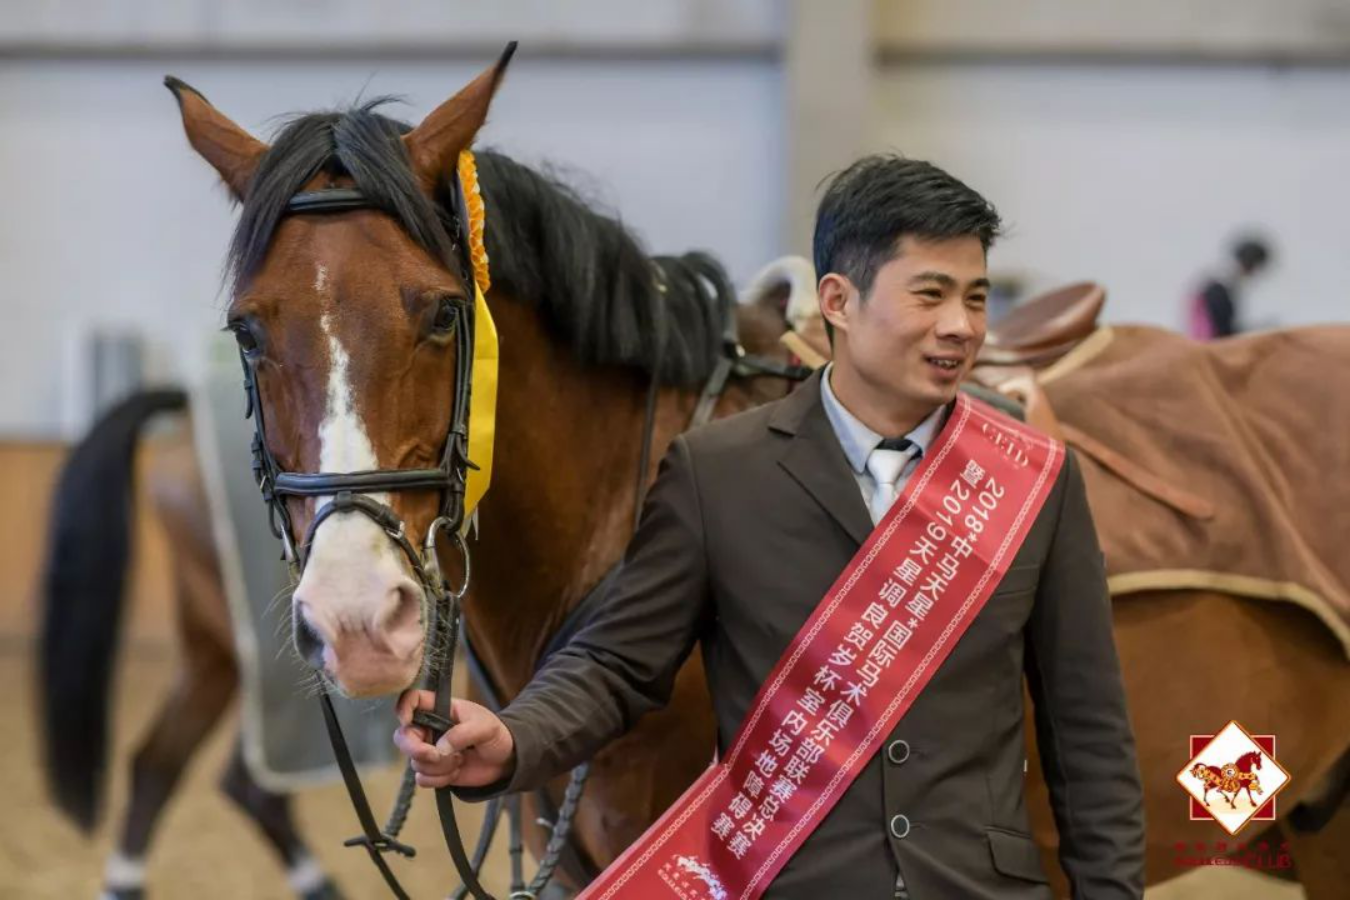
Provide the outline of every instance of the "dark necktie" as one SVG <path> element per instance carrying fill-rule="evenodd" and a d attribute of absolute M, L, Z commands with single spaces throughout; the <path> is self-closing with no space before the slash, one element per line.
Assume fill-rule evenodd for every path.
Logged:
<path fill-rule="evenodd" d="M 878 444 L 877 449 L 897 451 L 904 452 L 909 450 L 912 446 L 916 448 L 916 452 L 912 454 L 915 458 L 921 457 L 922 452 L 913 441 L 906 437 L 899 437 L 897 438 L 887 438 L 883 440 Z"/>

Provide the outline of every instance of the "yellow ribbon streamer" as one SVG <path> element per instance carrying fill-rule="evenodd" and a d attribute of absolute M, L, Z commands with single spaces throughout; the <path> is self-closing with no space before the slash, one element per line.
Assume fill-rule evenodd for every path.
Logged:
<path fill-rule="evenodd" d="M 472 392 L 470 398 L 468 449 L 469 459 L 478 467 L 467 472 L 464 522 L 461 533 L 466 535 L 478 503 L 486 492 L 491 481 L 499 353 L 497 331 L 482 291 L 475 286 L 475 324 Z"/>
<path fill-rule="evenodd" d="M 479 186 L 473 153 L 466 150 L 459 155 L 458 169 L 469 215 L 469 233 L 475 295 L 473 365 L 469 415 L 468 456 L 476 468 L 467 472 L 464 515 L 461 534 L 466 535 L 473 521 L 477 505 L 488 490 L 492 471 L 499 358 L 498 334 L 484 295 L 490 286 L 487 256 L 484 243 L 485 209 Z"/>

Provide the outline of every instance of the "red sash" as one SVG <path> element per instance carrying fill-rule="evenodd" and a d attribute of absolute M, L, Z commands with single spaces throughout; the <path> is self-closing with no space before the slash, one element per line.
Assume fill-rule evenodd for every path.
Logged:
<path fill-rule="evenodd" d="M 762 686 L 725 759 L 714 763 L 664 815 L 583 892 L 579 900 L 676 897 L 682 900 L 751 900 L 760 896 L 787 861 L 825 817 L 913 703 L 1000 582 L 1054 484 L 1064 458 L 1063 446 L 961 393 L 941 433 L 902 493 L 801 629 Z"/>

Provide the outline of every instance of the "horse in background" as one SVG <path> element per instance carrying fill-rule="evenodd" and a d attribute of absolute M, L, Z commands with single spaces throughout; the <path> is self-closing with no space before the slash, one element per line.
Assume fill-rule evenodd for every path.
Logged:
<path fill-rule="evenodd" d="M 86 833 L 98 822 L 107 778 L 110 724 L 108 710 L 130 553 L 137 449 L 142 426 L 159 415 L 182 415 L 189 402 L 184 390 L 161 390 L 133 395 L 106 412 L 66 459 L 55 490 L 42 584 L 43 602 L 39 678 L 46 772 L 56 806 Z M 156 518 L 173 540 L 170 569 L 179 652 L 173 688 L 132 758 L 129 798 L 114 852 L 107 863 L 102 897 L 108 900 L 143 900 L 146 861 L 154 829 L 188 762 L 221 718 L 235 694 L 239 678 L 234 636 L 202 477 L 191 441 L 181 437 L 158 442 L 148 463 L 148 495 Z M 342 894 L 320 868 L 296 828 L 289 797 L 266 790 L 253 779 L 237 742 L 219 785 L 228 798 L 253 821 L 287 870 L 288 880 L 301 900 L 340 900 Z"/>

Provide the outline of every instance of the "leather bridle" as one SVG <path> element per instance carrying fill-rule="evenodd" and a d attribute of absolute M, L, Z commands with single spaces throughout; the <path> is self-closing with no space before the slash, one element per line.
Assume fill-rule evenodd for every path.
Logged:
<path fill-rule="evenodd" d="M 467 455 L 469 402 L 472 388 L 473 345 L 473 304 L 469 302 L 455 302 L 456 373 L 451 418 L 440 465 L 433 469 L 386 469 L 346 473 L 296 473 L 283 471 L 267 445 L 264 418 L 253 364 L 248 355 L 240 349 L 248 401 L 246 416 L 254 417 L 254 475 L 269 509 L 271 530 L 285 545 L 288 558 L 303 571 L 317 528 L 330 516 L 338 512 L 359 511 L 371 517 L 399 544 L 420 576 L 427 562 L 434 561 L 431 543 L 441 526 L 456 534 L 462 524 L 467 470 L 473 466 Z M 440 514 L 429 530 L 423 558 L 419 559 L 406 537 L 402 522 L 392 508 L 367 496 L 372 493 L 407 491 L 437 489 L 443 494 Z M 296 194 L 287 204 L 287 213 L 331 213 L 378 207 L 353 188 L 333 188 Z M 334 496 L 334 500 L 317 512 L 297 550 L 285 497 L 299 497 Z M 471 278 L 472 268 L 468 257 L 467 240 L 462 237 L 454 241 L 464 277 Z M 456 217 L 456 233 L 463 230 L 458 224 L 465 214 Z M 462 196 L 456 179 L 456 197 Z"/>
<path fill-rule="evenodd" d="M 469 587 L 471 571 L 469 552 L 462 535 L 468 469 L 476 467 L 468 457 L 468 427 L 472 382 L 474 335 L 474 307 L 472 301 L 453 304 L 456 353 L 454 395 L 450 421 L 440 465 L 433 469 L 384 469 L 346 473 L 325 472 L 303 473 L 283 471 L 269 448 L 254 362 L 241 348 L 248 416 L 254 418 L 253 472 L 269 511 L 270 528 L 281 541 L 296 578 L 305 570 L 319 525 L 337 513 L 352 512 L 368 516 L 401 549 L 424 592 L 426 640 L 420 685 L 437 695 L 433 711 L 418 710 L 413 722 L 432 731 L 434 742 L 450 727 L 450 684 L 461 616 L 460 602 Z M 412 857 L 415 850 L 396 839 L 397 827 L 378 829 L 326 690 L 320 697 L 330 740 L 364 834 L 347 842 L 347 846 L 364 846 L 396 898 L 408 898 L 382 856 L 386 851 Z M 390 506 L 370 496 L 375 493 L 436 490 L 442 495 L 438 515 L 429 528 L 420 553 L 410 540 L 404 522 Z M 328 214 L 382 208 L 355 188 L 330 188 L 298 193 L 287 203 L 286 214 Z M 466 888 L 478 900 L 493 900 L 482 887 L 463 847 L 448 787 L 436 791 L 445 842 Z M 456 174 L 450 185 L 454 217 L 448 228 L 458 272 L 466 285 L 474 283 L 463 188 Z M 333 497 L 315 515 L 298 547 L 286 502 L 288 497 Z M 454 589 L 445 580 L 437 555 L 437 539 L 442 533 L 457 547 L 463 561 L 463 582 Z M 405 777 L 396 808 L 405 812 L 415 786 L 412 778 Z"/>

